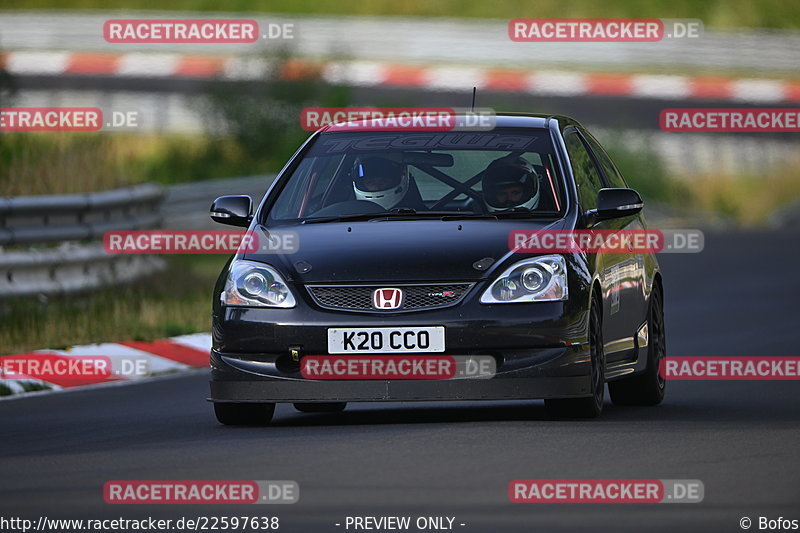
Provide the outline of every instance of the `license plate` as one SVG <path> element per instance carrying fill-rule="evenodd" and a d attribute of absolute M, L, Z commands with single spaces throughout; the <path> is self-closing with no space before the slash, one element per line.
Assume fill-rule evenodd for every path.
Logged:
<path fill-rule="evenodd" d="M 333 328 L 328 328 L 328 354 L 379 353 L 417 353 L 440 352 L 445 351 L 444 332 L 444 327 L 439 326 L 435 327 L 364 328 L 349 328 L 345 329 Z"/>

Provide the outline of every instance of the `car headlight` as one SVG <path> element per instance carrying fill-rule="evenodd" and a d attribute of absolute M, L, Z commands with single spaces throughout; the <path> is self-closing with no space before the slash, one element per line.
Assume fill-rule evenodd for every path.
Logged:
<path fill-rule="evenodd" d="M 552 301 L 562 301 L 568 298 L 567 276 L 566 263 L 563 256 L 557 255 L 548 255 L 524 260 L 516 263 L 501 274 L 484 292 L 479 301 L 486 304 Z"/>
<path fill-rule="evenodd" d="M 232 306 L 249 306 L 291 308 L 296 305 L 295 299 L 288 286 L 274 267 L 260 263 L 242 260 L 232 262 L 221 297 L 222 304 Z"/>

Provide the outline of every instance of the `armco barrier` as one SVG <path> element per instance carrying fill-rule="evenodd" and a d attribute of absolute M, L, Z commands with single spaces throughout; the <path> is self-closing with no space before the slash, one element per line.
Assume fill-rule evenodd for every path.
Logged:
<path fill-rule="evenodd" d="M 164 269 L 165 263 L 162 258 L 154 256 L 122 255 L 114 255 L 106 253 L 102 246 L 81 246 L 65 244 L 55 249 L 0 253 L 0 298 L 38 294 L 45 294 L 49 295 L 95 289 L 109 285 L 128 282 Z"/>
<path fill-rule="evenodd" d="M 166 262 L 157 257 L 108 255 L 99 244 L 85 244 L 85 241 L 99 241 L 106 231 L 145 229 L 159 226 L 161 219 L 160 207 L 165 195 L 163 188 L 151 184 L 89 194 L 29 196 L 0 198 L 0 246 L 6 247 L 0 254 L 0 298 L 41 294 L 55 294 L 95 289 L 103 286 L 131 281 L 164 268 Z M 57 247 L 43 247 L 39 249 L 19 249 L 25 245 L 49 244 L 60 243 Z"/>
<path fill-rule="evenodd" d="M 139 186 L 88 194 L 25 196 L 0 198 L 0 246 L 12 245 L 100 239 L 107 230 L 142 229 L 156 226 L 160 221 L 160 206 L 165 194 L 162 188 L 152 184 L 145 184 Z"/>

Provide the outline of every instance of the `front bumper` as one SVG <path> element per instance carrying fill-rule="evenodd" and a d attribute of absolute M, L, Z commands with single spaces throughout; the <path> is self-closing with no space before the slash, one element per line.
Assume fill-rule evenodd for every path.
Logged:
<path fill-rule="evenodd" d="M 502 400 L 583 397 L 591 394 L 591 368 L 586 339 L 586 310 L 569 301 L 528 304 L 482 305 L 473 300 L 451 308 L 414 313 L 379 314 L 375 313 L 354 314 L 324 311 L 303 305 L 291 309 L 242 308 L 222 307 L 214 317 L 211 394 L 210 400 L 216 402 L 289 402 L 475 400 Z M 471 378 L 440 380 L 316 380 L 303 378 L 300 373 L 300 363 L 289 354 L 293 348 L 302 355 L 327 355 L 327 328 L 384 327 L 445 326 L 445 355 L 477 355 L 494 357 L 497 373 L 491 378 Z"/>

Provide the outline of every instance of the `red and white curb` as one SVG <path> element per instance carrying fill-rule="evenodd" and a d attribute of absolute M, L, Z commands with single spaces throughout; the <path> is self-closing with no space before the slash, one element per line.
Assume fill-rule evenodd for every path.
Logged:
<path fill-rule="evenodd" d="M 335 84 L 359 86 L 381 86 L 423 88 L 431 90 L 467 90 L 473 86 L 486 90 L 556 96 L 578 96 L 585 95 L 684 100 L 722 100 L 759 103 L 783 103 L 800 102 L 800 81 L 702 76 L 628 74 L 597 72 L 593 73 L 551 70 L 507 69 L 458 66 L 427 66 L 366 61 L 332 62 L 323 63 L 294 59 L 283 64 L 280 75 L 285 79 L 318 77 Z M 82 53 L 51 51 L 13 51 L 0 56 L 0 62 L 13 75 L 77 75 L 160 78 L 218 78 L 230 80 L 258 80 L 271 67 L 268 61 L 256 57 L 145 53 L 112 54 L 108 53 Z"/>
<path fill-rule="evenodd" d="M 149 342 L 135 341 L 74 346 L 65 350 L 39 350 L 27 353 L 0 356 L 0 360 L 4 357 L 19 359 L 47 358 L 50 362 L 61 361 L 68 361 L 83 357 L 97 357 L 108 358 L 113 366 L 115 362 L 128 361 L 141 361 L 147 373 L 128 373 L 79 377 L 71 376 L 43 378 L 35 374 L 15 375 L 13 379 L 0 379 L 0 385 L 4 385 L 14 394 L 23 393 L 34 385 L 33 389 L 58 390 L 117 382 L 131 382 L 171 373 L 181 372 L 196 368 L 207 368 L 209 364 L 209 354 L 211 346 L 211 335 L 207 333 L 198 333 Z"/>

